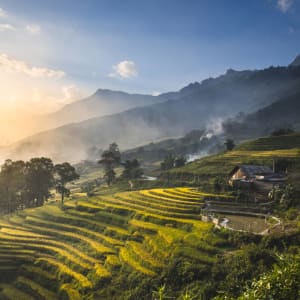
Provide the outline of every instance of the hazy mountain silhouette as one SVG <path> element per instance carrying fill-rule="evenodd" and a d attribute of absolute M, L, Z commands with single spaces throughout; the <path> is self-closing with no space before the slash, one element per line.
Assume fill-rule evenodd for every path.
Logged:
<path fill-rule="evenodd" d="M 168 93 L 157 97 L 158 101 L 169 100 L 141 107 L 137 107 L 120 113 L 90 119 L 80 122 L 66 125 L 34 135 L 10 146 L 7 150 L 11 157 L 25 157 L 39 155 L 48 155 L 57 160 L 68 160 L 75 161 L 86 157 L 87 149 L 93 146 L 104 148 L 113 141 L 117 142 L 122 150 L 169 137 L 181 136 L 194 129 L 202 129 L 233 116 L 242 111 L 248 113 L 254 112 L 280 99 L 284 100 L 286 96 L 300 92 L 300 67 L 294 66 L 287 67 L 271 67 L 263 70 L 245 71 L 228 70 L 225 74 L 215 78 L 206 79 L 200 83 L 196 82 L 185 87 L 178 92 Z M 154 96 L 143 95 L 145 103 Z M 127 94 L 128 100 L 136 97 Z M 124 96 L 122 92 L 109 92 L 104 93 L 118 93 Z M 93 99 L 86 102 L 94 103 Z M 73 107 L 82 104 L 75 103 Z"/>

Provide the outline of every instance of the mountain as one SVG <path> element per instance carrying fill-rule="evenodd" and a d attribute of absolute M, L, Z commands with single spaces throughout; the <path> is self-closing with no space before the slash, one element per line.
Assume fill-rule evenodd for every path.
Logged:
<path fill-rule="evenodd" d="M 288 128 L 300 130 L 300 89 L 296 92 L 292 92 L 281 98 L 269 105 L 253 113 L 238 116 L 238 117 L 229 119 L 223 123 L 224 134 L 238 140 L 242 140 L 271 134 L 274 130 L 282 128 Z"/>
<path fill-rule="evenodd" d="M 248 113 L 254 112 L 292 93 L 300 92 L 300 67 L 271 67 L 263 70 L 243 71 L 228 70 L 225 74 L 215 78 L 210 78 L 199 83 L 193 83 L 177 92 L 165 95 L 168 100 L 142 107 L 138 107 L 119 113 L 91 119 L 62 126 L 58 128 L 37 134 L 12 145 L 6 149 L 5 157 L 9 156 L 13 158 L 23 158 L 43 155 L 47 155 L 58 161 L 64 160 L 75 161 L 86 158 L 88 149 L 92 147 L 105 148 L 113 141 L 117 142 L 122 150 L 128 149 L 154 141 L 171 137 L 181 136 L 194 129 L 203 129 L 209 127 L 216 129 L 222 121 L 242 111 Z"/>
<path fill-rule="evenodd" d="M 69 123 L 78 122 L 92 118 L 97 117 L 114 114 L 136 107 L 139 107 L 161 102 L 171 98 L 176 98 L 177 93 L 167 93 L 156 96 L 140 94 L 131 94 L 124 92 L 105 89 L 98 89 L 94 94 L 87 98 L 76 101 L 66 105 L 56 112 L 42 116 L 42 120 L 38 120 L 38 122 L 42 121 L 46 124 L 48 129 Z"/>
<path fill-rule="evenodd" d="M 290 65 L 290 66 L 295 67 L 300 66 L 300 55 L 298 55 L 293 61 Z"/>

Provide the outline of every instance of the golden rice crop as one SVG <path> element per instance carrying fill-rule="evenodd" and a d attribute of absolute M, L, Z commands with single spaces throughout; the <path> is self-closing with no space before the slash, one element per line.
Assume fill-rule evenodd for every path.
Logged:
<path fill-rule="evenodd" d="M 95 267 L 95 273 L 97 277 L 102 278 L 109 278 L 111 277 L 111 273 L 102 265 L 100 264 L 96 264 Z"/>
<path fill-rule="evenodd" d="M 57 300 L 57 299 L 56 295 L 52 292 L 41 286 L 35 282 L 27 278 L 21 276 L 17 278 L 17 282 L 21 283 L 28 286 L 33 290 L 37 292 L 41 297 L 42 298 L 49 300 Z"/>
<path fill-rule="evenodd" d="M 84 288 L 90 288 L 92 287 L 92 283 L 84 276 L 81 274 L 74 271 L 67 266 L 59 262 L 54 259 L 48 257 L 46 258 L 39 258 L 37 259 L 37 263 L 40 262 L 44 262 L 55 267 L 58 270 L 59 274 L 66 274 L 73 278 Z"/>
<path fill-rule="evenodd" d="M 68 283 L 61 285 L 60 289 L 61 291 L 65 291 L 65 292 L 67 295 L 69 299 L 74 300 L 81 300 L 82 298 L 82 297 L 78 291 L 73 288 L 71 284 L 66 284 Z"/>
<path fill-rule="evenodd" d="M 121 248 L 120 252 L 120 256 L 121 260 L 128 264 L 130 266 L 137 271 L 149 276 L 155 276 L 156 274 L 156 273 L 140 265 L 136 260 L 131 254 L 127 248 Z"/>
<path fill-rule="evenodd" d="M 35 299 L 31 296 L 13 286 L 8 284 L 1 284 L 0 287 L 2 294 L 4 294 L 5 297 L 10 300 L 24 299 L 29 300 L 33 300 Z"/>
<path fill-rule="evenodd" d="M 108 247 L 101 244 L 92 239 L 80 234 L 72 232 L 60 230 L 52 229 L 43 227 L 41 231 L 46 232 L 52 234 L 57 235 L 74 238 L 75 239 L 77 240 L 86 242 L 88 244 L 98 252 L 101 253 L 113 253 L 114 251 L 113 249 L 109 248 Z M 41 220 L 40 219 L 37 223 L 47 224 L 51 224 L 52 222 Z"/>
<path fill-rule="evenodd" d="M 105 262 L 105 265 L 108 265 L 114 267 L 120 267 L 121 265 L 119 258 L 115 255 L 107 255 Z"/>
<path fill-rule="evenodd" d="M 133 241 L 129 241 L 126 243 L 133 251 L 133 252 L 137 254 L 141 259 L 154 267 L 158 268 L 162 268 L 163 266 L 162 262 L 159 261 L 155 258 L 148 252 L 146 251 L 142 245 L 142 244 Z"/>

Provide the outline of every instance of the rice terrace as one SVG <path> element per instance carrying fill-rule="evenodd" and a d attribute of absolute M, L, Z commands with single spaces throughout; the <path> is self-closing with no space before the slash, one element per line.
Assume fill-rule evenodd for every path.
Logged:
<path fill-rule="evenodd" d="M 188 0 L 91 0 L 85 1 L 63 0 L 40 1 L 34 0 L 0 0 L 0 300 L 300 300 L 300 0 L 256 0 L 246 1 Z"/>
<path fill-rule="evenodd" d="M 151 277 L 157 276 L 167 262 L 170 250 L 192 258 L 204 267 L 214 262 L 214 254 L 222 251 L 222 245 L 227 243 L 223 238 L 208 234 L 213 225 L 199 221 L 199 208 L 201 204 L 203 195 L 195 189 L 187 188 L 142 190 L 137 192 L 125 192 L 107 196 L 99 196 L 91 197 L 87 201 L 80 195 L 74 195 L 74 199 L 66 202 L 63 211 L 55 202 L 36 209 L 28 209 L 9 217 L 4 217 L 1 221 L 1 269 L 7 273 L 4 279 L 9 282 L 2 284 L 2 297 L 10 299 L 16 299 L 21 296 L 25 299 L 56 299 L 58 291 L 62 299 L 80 299 L 89 292 L 95 290 L 100 286 L 106 285 L 121 267 L 125 273 L 129 270 Z"/>

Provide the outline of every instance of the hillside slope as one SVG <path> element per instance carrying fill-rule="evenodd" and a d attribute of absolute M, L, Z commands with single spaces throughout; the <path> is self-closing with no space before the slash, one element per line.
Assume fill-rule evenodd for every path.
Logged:
<path fill-rule="evenodd" d="M 300 158 L 300 133 L 298 132 L 290 135 L 271 137 L 265 137 L 250 141 L 241 144 L 231 151 L 205 157 L 190 163 L 180 168 L 175 168 L 163 174 L 161 178 L 169 178 L 194 181 L 195 180 L 206 183 L 217 176 L 221 176 L 226 179 L 228 175 L 234 167 L 240 164 L 255 164 L 273 166 L 273 158 L 276 161 L 284 160 L 290 162 L 289 177 L 293 178 L 295 174 L 299 174 Z M 294 179 L 294 183 L 298 186 L 297 182 Z"/>
<path fill-rule="evenodd" d="M 222 123 L 224 132 L 223 134 L 234 138 L 238 140 L 243 140 L 249 138 L 253 138 L 261 136 L 268 135 L 274 131 L 275 129 L 284 128 L 300 129 L 300 93 L 299 91 L 295 93 L 289 91 L 286 95 L 275 102 L 253 113 L 247 114 L 230 119 Z"/>
<path fill-rule="evenodd" d="M 98 196 L 86 199 L 81 195 L 66 203 L 65 210 L 61 210 L 55 203 L 38 208 L 24 210 L 20 214 L 0 219 L 0 254 L 1 258 L 0 299 L 16 300 L 21 294 L 24 299 L 71 299 L 139 299 L 130 297 L 134 292 L 126 282 L 132 283 L 133 278 L 145 281 L 157 278 L 168 263 L 170 256 L 180 255 L 194 260 L 202 270 L 209 267 L 216 261 L 215 254 L 224 252 L 222 245 L 226 244 L 225 240 L 210 232 L 212 225 L 199 220 L 199 211 L 205 195 L 195 190 L 186 188 L 161 189 L 119 193 L 107 196 Z M 151 299 L 152 289 L 143 289 L 143 283 L 139 282 L 140 290 L 143 294 L 140 299 Z M 116 291 L 114 287 L 120 285 L 120 278 L 123 286 Z"/>
<path fill-rule="evenodd" d="M 135 108 L 122 113 L 88 120 L 83 122 L 66 125 L 52 130 L 35 135 L 11 146 L 8 150 L 10 157 L 25 157 L 39 155 L 47 155 L 57 160 L 78 160 L 85 157 L 87 149 L 93 146 L 104 148 L 113 141 L 117 142 L 123 150 L 164 138 L 183 135 L 193 129 L 204 128 L 211 124 L 235 115 L 240 111 L 254 111 L 275 101 L 293 91 L 299 91 L 300 83 L 300 67 L 272 68 L 259 71 L 237 71 L 229 70 L 226 74 L 214 79 L 205 80 L 201 84 L 195 83 L 181 90 L 177 99 L 144 107 Z M 64 146 L 64 154 L 59 150 Z"/>
<path fill-rule="evenodd" d="M 131 94 L 124 92 L 105 89 L 98 89 L 94 94 L 87 98 L 76 101 L 64 106 L 64 107 L 57 111 L 48 115 L 43 116 L 43 120 L 47 125 L 49 127 L 57 127 L 69 123 L 78 122 L 89 119 L 118 113 L 136 107 L 141 107 L 143 106 L 161 102 L 171 99 L 175 99 L 178 97 L 178 93 L 172 92 L 156 96 L 139 94 Z"/>

